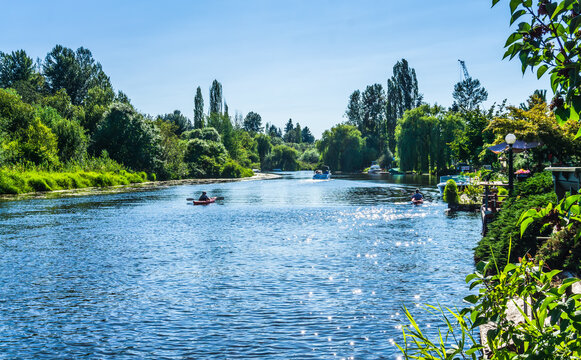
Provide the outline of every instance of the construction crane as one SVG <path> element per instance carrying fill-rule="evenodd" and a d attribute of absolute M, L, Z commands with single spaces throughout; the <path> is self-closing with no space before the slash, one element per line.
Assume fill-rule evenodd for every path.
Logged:
<path fill-rule="evenodd" d="M 459 59 L 458 62 L 459 62 L 462 69 L 464 78 L 463 80 L 466 80 L 470 78 L 470 76 L 468 72 L 467 68 L 464 61 Z"/>

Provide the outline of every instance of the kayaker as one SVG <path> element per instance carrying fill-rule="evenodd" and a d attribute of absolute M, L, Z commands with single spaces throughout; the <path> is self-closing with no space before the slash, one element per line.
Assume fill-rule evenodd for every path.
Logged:
<path fill-rule="evenodd" d="M 412 201 L 416 201 L 423 200 L 423 196 L 420 192 L 419 189 L 416 189 L 415 193 L 412 197 Z"/>
<path fill-rule="evenodd" d="M 210 199 L 206 194 L 206 193 L 204 190 L 198 200 L 201 201 L 206 201 Z"/>

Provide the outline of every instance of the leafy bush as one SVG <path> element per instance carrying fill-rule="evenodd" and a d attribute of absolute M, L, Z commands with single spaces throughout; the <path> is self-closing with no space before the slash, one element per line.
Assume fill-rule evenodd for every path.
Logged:
<path fill-rule="evenodd" d="M 445 190 L 444 188 L 443 200 L 449 204 L 457 204 L 460 202 L 457 184 L 456 183 L 453 179 L 449 179 L 446 183 Z"/>
<path fill-rule="evenodd" d="M 552 176 L 550 172 L 540 172 L 523 182 L 516 183 L 515 191 L 516 195 L 521 196 L 532 195 L 550 192 L 553 192 L 553 183 Z"/>
<path fill-rule="evenodd" d="M 252 177 L 253 173 L 251 169 L 245 168 L 240 165 L 234 161 L 230 160 L 223 167 L 221 172 L 221 176 L 225 178 L 233 178 Z"/>
<path fill-rule="evenodd" d="M 436 339 L 432 340 L 424 333 L 408 310 L 405 311 L 410 324 L 403 327 L 404 342 L 397 346 L 407 359 L 480 359 L 480 353 L 484 348 L 475 336 L 479 326 L 485 324 L 493 325 L 485 334 L 490 352 L 489 359 L 578 359 L 581 354 L 581 318 L 579 314 L 581 310 L 581 296 L 571 293 L 570 287 L 580 280 L 575 278 L 565 279 L 560 285 L 555 286 L 555 278 L 559 271 L 544 272 L 544 263 L 535 264 L 524 259 L 518 264 L 509 264 L 497 271 L 498 275 L 487 275 L 493 263 L 479 263 L 476 272 L 466 277 L 466 282 L 470 284 L 470 288 L 479 288 L 478 294 L 468 296 L 464 300 L 473 306 L 457 311 L 428 306 L 431 313 L 440 313 L 444 326 L 440 327 Z M 509 306 L 516 307 L 522 316 L 522 320 L 509 318 Z"/>

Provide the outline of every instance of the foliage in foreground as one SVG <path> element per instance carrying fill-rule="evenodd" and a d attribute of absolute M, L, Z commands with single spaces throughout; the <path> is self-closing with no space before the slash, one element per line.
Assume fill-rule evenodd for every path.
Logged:
<path fill-rule="evenodd" d="M 506 199 L 502 205 L 502 209 L 488 225 L 487 234 L 479 241 L 474 254 L 475 261 L 490 261 L 493 255 L 499 259 L 499 266 L 504 266 L 512 243 L 512 253 L 510 261 L 515 262 L 526 254 L 535 255 L 539 245 L 535 239 L 539 234 L 542 226 L 538 224 L 533 224 L 521 235 L 517 224 L 521 214 L 532 208 L 544 207 L 548 203 L 557 201 L 554 191 L 550 173 L 543 172 L 517 185 L 514 197 Z"/>
<path fill-rule="evenodd" d="M 458 311 L 427 306 L 429 310 L 443 319 L 443 326 L 439 329 L 437 339 L 431 339 L 420 327 L 406 308 L 405 312 L 410 324 L 403 327 L 403 344 L 396 344 L 406 359 L 479 359 L 484 348 L 474 336 L 479 325 L 487 324 L 494 325 L 484 334 L 490 352 L 488 359 L 571 359 L 581 357 L 581 300 L 581 295 L 571 294 L 570 287 L 579 279 L 569 278 L 564 280 L 559 284 L 554 283 L 559 270 L 547 272 L 543 271 L 543 263 L 535 264 L 525 259 L 518 264 L 508 264 L 495 275 L 486 275 L 493 263 L 479 263 L 476 272 L 465 277 L 471 288 L 479 287 L 479 294 L 467 296 L 464 300 L 473 305 Z M 508 316 L 509 307 L 521 315 L 522 319 L 516 321 Z"/>

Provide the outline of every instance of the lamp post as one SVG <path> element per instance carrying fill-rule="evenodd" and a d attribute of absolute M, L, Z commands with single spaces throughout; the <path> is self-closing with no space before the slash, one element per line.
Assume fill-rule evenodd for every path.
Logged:
<path fill-rule="evenodd" d="M 510 133 L 506 135 L 505 140 L 508 145 L 509 145 L 508 164 L 509 186 L 509 196 L 513 195 L 513 161 L 513 145 L 516 141 L 516 137 L 514 134 Z"/>

